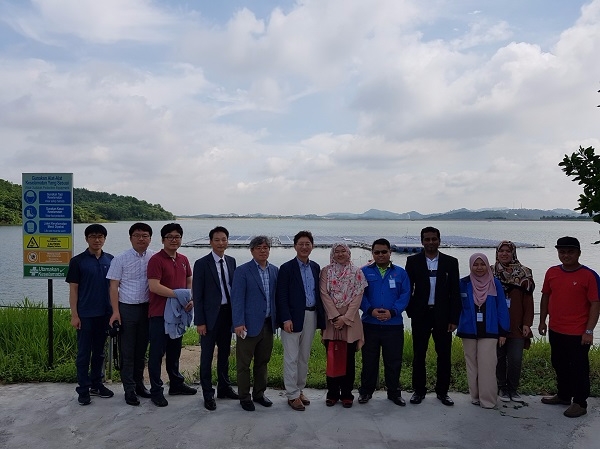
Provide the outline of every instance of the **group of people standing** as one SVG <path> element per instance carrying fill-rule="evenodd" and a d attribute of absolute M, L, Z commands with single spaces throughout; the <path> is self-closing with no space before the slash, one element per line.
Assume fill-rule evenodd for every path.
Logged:
<path fill-rule="evenodd" d="M 89 225 L 84 232 L 89 247 L 71 260 L 68 275 L 72 324 L 77 330 L 78 353 L 76 362 L 80 405 L 90 404 L 90 395 L 110 398 L 114 394 L 101 383 L 106 329 L 120 322 L 121 376 L 127 405 L 140 405 L 139 397 L 150 398 L 157 407 L 166 406 L 160 368 L 165 355 L 170 395 L 194 395 L 197 389 L 187 386 L 179 370 L 182 332 L 192 315 L 200 338 L 200 382 L 206 410 L 217 410 L 216 399 L 237 399 L 245 411 L 255 411 L 255 403 L 269 408 L 273 403 L 265 394 L 274 334 L 280 328 L 284 356 L 283 373 L 288 406 L 302 412 L 311 402 L 304 393 L 311 349 L 316 330 L 320 328 L 330 364 L 337 364 L 335 371 L 328 368 L 326 405 L 350 408 L 354 403 L 355 353 L 360 350 L 362 357 L 358 403 L 367 404 L 377 387 L 381 355 L 388 400 L 405 407 L 400 384 L 404 342 L 403 311 L 411 320 L 413 351 L 411 404 L 421 404 L 427 394 L 426 353 L 432 337 L 437 358 L 435 394 L 444 406 L 454 406 L 449 393 L 453 332 L 462 339 L 471 402 L 484 408 L 495 408 L 497 401 L 522 401 L 518 391 L 523 354 L 532 339 L 534 279 L 530 270 L 519 262 L 513 242 L 503 240 L 496 249 L 496 262 L 491 266 L 485 254 L 475 253 L 469 258 L 469 275 L 460 279 L 458 259 L 440 252 L 440 230 L 429 226 L 421 230 L 422 251 L 407 258 L 405 269 L 391 262 L 392 247 L 387 239 L 376 239 L 371 246 L 372 260 L 364 268 L 353 265 L 350 246 L 338 242 L 331 247 L 330 264 L 322 268 L 309 258 L 315 242 L 310 231 L 301 231 L 294 236 L 295 257 L 278 268 L 268 262 L 271 242 L 267 236 L 255 236 L 249 244 L 252 260 L 238 267 L 235 259 L 225 254 L 230 232 L 219 225 L 208 233 L 212 252 L 196 261 L 192 269 L 187 258 L 178 252 L 184 231 L 178 223 L 169 223 L 161 229 L 163 248 L 158 253 L 149 249 L 153 229 L 145 223 L 135 223 L 129 230 L 131 249 L 115 257 L 101 250 L 108 232 L 101 224 Z M 589 368 L 588 353 L 600 309 L 598 274 L 579 263 L 580 245 L 574 237 L 562 237 L 556 246 L 561 264 L 547 270 L 542 290 L 539 333 L 545 335 L 548 314 L 552 364 L 557 374 L 557 395 L 541 399 L 543 403 L 570 405 L 564 414 L 572 418 L 585 414 L 589 392 Z M 228 374 L 232 332 L 236 334 L 237 393 Z M 148 371 L 151 389 L 144 387 L 143 370 L 149 341 Z M 212 365 L 215 347 L 218 351 L 216 391 L 212 383 Z"/>

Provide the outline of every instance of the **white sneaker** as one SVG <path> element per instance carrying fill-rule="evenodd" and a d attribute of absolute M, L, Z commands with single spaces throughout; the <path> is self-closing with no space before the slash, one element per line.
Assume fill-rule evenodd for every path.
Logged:
<path fill-rule="evenodd" d="M 505 402 L 509 402 L 511 401 L 511 397 L 509 393 L 502 389 L 501 389 L 499 393 L 499 397 L 501 401 Z"/>

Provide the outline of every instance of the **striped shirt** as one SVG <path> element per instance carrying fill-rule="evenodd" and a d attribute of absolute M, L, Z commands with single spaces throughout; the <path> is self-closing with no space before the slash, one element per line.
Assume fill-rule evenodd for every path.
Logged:
<path fill-rule="evenodd" d="M 136 304 L 147 303 L 149 300 L 149 291 L 147 275 L 147 267 L 149 259 L 157 252 L 149 249 L 141 255 L 132 248 L 130 249 L 114 257 L 107 274 L 107 279 L 119 281 L 119 302 L 127 304 Z"/>

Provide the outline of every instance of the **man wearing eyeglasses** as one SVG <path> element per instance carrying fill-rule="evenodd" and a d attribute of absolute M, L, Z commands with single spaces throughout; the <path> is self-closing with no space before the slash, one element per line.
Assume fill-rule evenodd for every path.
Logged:
<path fill-rule="evenodd" d="M 406 313 L 411 319 L 411 325 L 413 341 L 413 361 L 412 384 L 414 393 L 409 401 L 413 404 L 420 404 L 425 397 L 427 391 L 426 382 L 426 364 L 425 359 L 430 337 L 433 336 L 437 358 L 437 369 L 435 390 L 437 398 L 446 406 L 451 406 L 455 403 L 448 395 L 451 372 L 451 356 L 452 334 L 457 326 L 461 310 L 461 303 L 459 287 L 459 267 L 457 259 L 439 252 L 440 238 L 440 231 L 433 227 L 424 227 L 420 233 L 423 252 L 407 257 L 406 268 L 411 282 L 411 297 Z"/>
<path fill-rule="evenodd" d="M 149 398 L 151 394 L 144 385 L 143 374 L 149 337 L 148 330 L 149 323 L 148 318 L 149 292 L 147 273 L 147 268 L 149 260 L 156 252 L 148 248 L 151 242 L 152 229 L 147 223 L 134 223 L 129 230 L 129 236 L 132 247 L 114 258 L 106 277 L 110 280 L 110 296 L 113 313 L 110 319 L 110 326 L 119 321 L 121 328 L 120 342 L 121 360 L 120 374 L 125 395 L 125 400 L 128 405 L 136 406 L 140 404 L 138 397 Z"/>
<path fill-rule="evenodd" d="M 265 236 L 257 236 L 251 239 L 249 247 L 252 255 L 252 260 L 238 267 L 234 273 L 231 297 L 233 327 L 237 337 L 236 346 L 236 354 L 238 393 L 241 407 L 247 411 L 255 411 L 254 401 L 265 407 L 271 407 L 273 402 L 265 396 L 268 374 L 267 367 L 270 360 L 273 346 L 273 335 L 276 329 L 276 312 L 275 295 L 277 280 L 278 268 L 268 262 L 271 240 Z M 253 362 L 253 393 L 250 393 L 251 382 L 250 366 Z"/>
<path fill-rule="evenodd" d="M 183 234 L 183 228 L 178 223 L 170 223 L 162 227 L 161 232 L 163 246 L 162 250 L 150 258 L 148 265 L 147 272 L 150 293 L 149 298 L 149 352 L 148 369 L 151 386 L 151 400 L 157 407 L 163 407 L 169 405 L 163 394 L 163 383 L 161 379 L 161 367 L 163 354 L 166 358 L 165 366 L 169 379 L 169 395 L 195 395 L 197 390 L 185 384 L 183 375 L 179 371 L 179 361 L 182 344 L 182 337 L 173 338 L 165 332 L 165 322 L 164 317 L 167 299 L 177 297 L 176 290 L 192 288 L 192 271 L 187 257 L 178 252 Z M 191 299 L 185 306 L 186 313 L 193 309 L 193 301 Z"/>
<path fill-rule="evenodd" d="M 379 361 L 381 352 L 384 365 L 384 375 L 388 399 L 400 406 L 406 406 L 405 402 L 401 395 L 400 377 L 402 361 L 404 338 L 404 330 L 402 314 L 408 303 L 410 295 L 410 285 L 408 276 L 405 270 L 391 262 L 391 245 L 387 239 L 382 238 L 374 241 L 372 245 L 373 262 L 362 269 L 368 284 L 364 291 L 361 307 L 362 313 L 361 319 L 363 326 L 365 342 L 362 348 L 362 361 L 361 384 L 359 391 L 359 404 L 366 404 L 371 398 L 376 387 L 379 374 Z"/>

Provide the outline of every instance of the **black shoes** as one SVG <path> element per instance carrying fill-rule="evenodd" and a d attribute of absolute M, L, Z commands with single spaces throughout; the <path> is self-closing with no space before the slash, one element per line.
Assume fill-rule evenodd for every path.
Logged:
<path fill-rule="evenodd" d="M 90 388 L 89 393 L 89 395 L 94 396 L 98 396 L 102 398 L 109 398 L 114 396 L 114 392 L 110 390 L 102 384 L 101 384 L 96 388 Z"/>
<path fill-rule="evenodd" d="M 397 395 L 399 396 L 388 396 L 388 399 L 395 403 L 396 405 L 404 407 L 406 404 L 405 400 L 403 399 L 401 395 Z"/>
<path fill-rule="evenodd" d="M 271 407 L 273 403 L 265 396 L 263 396 L 259 398 L 254 398 L 253 401 L 265 407 Z"/>
<path fill-rule="evenodd" d="M 171 387 L 169 389 L 169 395 L 195 395 L 197 392 L 197 390 L 185 384 L 183 384 L 180 386 L 175 388 Z"/>
<path fill-rule="evenodd" d="M 437 399 L 441 401 L 443 405 L 448 406 L 453 406 L 454 404 L 453 400 L 447 395 L 437 394 Z"/>
<path fill-rule="evenodd" d="M 241 406 L 245 411 L 254 411 L 255 409 L 254 403 L 250 400 L 243 400 L 239 402 Z"/>
<path fill-rule="evenodd" d="M 91 402 L 91 400 L 89 392 L 84 392 L 86 393 L 80 393 L 78 396 L 78 401 L 79 405 L 89 405 Z"/>
<path fill-rule="evenodd" d="M 136 395 L 143 398 L 151 398 L 151 394 L 150 392 L 145 386 L 141 385 L 142 386 L 136 386 L 135 391 Z"/>
<path fill-rule="evenodd" d="M 425 397 L 425 395 L 422 395 L 416 392 L 415 392 L 410 399 L 410 403 L 413 404 L 420 404 Z"/>
<path fill-rule="evenodd" d="M 207 410 L 212 411 L 216 410 L 217 406 L 216 402 L 214 398 L 204 399 L 204 406 Z"/>
<path fill-rule="evenodd" d="M 168 401 L 166 399 L 163 394 L 159 394 L 161 395 L 152 396 L 151 401 L 158 407 L 164 407 L 168 405 Z"/>
<path fill-rule="evenodd" d="M 359 394 L 358 401 L 359 404 L 366 404 L 372 398 L 372 394 L 368 394 L 364 393 L 366 394 Z"/>
<path fill-rule="evenodd" d="M 238 400 L 239 396 L 231 387 L 226 390 L 217 393 L 217 398 L 222 399 L 231 399 Z"/>
<path fill-rule="evenodd" d="M 127 391 L 129 392 L 125 392 L 125 401 L 128 405 L 135 406 L 139 406 L 140 402 L 135 392 L 133 391 Z"/>

